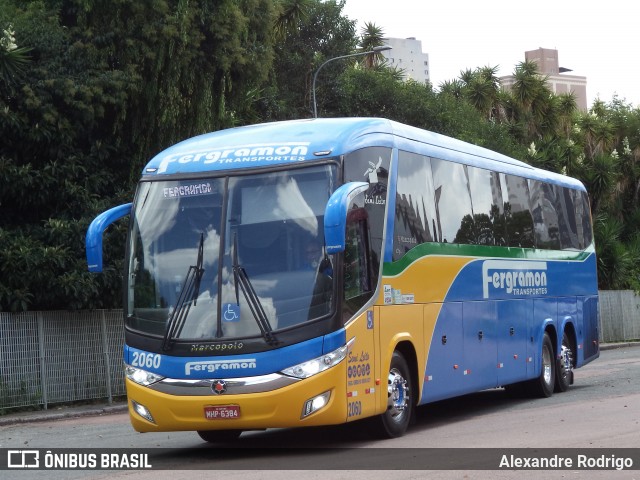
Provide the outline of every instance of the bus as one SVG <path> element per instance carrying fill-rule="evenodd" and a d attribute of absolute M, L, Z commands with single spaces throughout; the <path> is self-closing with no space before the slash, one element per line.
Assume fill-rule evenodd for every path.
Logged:
<path fill-rule="evenodd" d="M 332 118 L 286 121 L 239 127 L 197 136 L 163 150 L 145 165 L 132 203 L 115 207 L 97 216 L 86 233 L 88 270 L 102 271 L 102 234 L 111 223 L 130 215 L 124 276 L 125 378 L 131 426 L 139 432 L 196 431 L 207 442 L 233 441 L 244 431 L 340 424 L 364 419 L 382 437 L 398 437 L 407 431 L 417 406 L 486 389 L 504 388 L 540 397 L 567 390 L 573 382 L 573 371 L 599 357 L 596 261 L 588 194 L 579 180 L 540 169 L 498 153 L 445 136 L 381 118 Z"/>

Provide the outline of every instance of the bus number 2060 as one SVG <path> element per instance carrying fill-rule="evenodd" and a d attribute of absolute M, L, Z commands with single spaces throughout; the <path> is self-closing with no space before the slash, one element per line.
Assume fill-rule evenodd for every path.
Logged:
<path fill-rule="evenodd" d="M 136 367 L 149 368 L 156 368 L 156 369 L 160 367 L 161 359 L 161 355 L 134 351 L 132 360 L 132 366 Z"/>
<path fill-rule="evenodd" d="M 349 402 L 348 405 L 348 417 L 360 416 L 362 413 L 362 406 L 360 401 L 357 401 L 353 402 Z"/>

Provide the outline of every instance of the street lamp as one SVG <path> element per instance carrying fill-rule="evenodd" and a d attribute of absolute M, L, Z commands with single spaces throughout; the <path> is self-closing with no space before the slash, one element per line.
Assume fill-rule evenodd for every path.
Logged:
<path fill-rule="evenodd" d="M 375 47 L 368 51 L 364 52 L 360 52 L 352 54 L 335 57 L 327 60 L 318 68 L 314 74 L 312 85 L 313 107 L 314 114 L 314 118 L 317 118 L 317 114 L 316 99 L 315 89 L 316 79 L 320 70 L 327 64 L 332 61 L 342 59 L 359 56 L 370 54 L 377 53 L 384 51 L 391 50 L 393 47 L 386 45 Z"/>

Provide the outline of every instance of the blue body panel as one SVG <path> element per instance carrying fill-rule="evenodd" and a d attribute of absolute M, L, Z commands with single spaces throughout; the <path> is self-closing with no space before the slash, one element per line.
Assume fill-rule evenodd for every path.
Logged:
<path fill-rule="evenodd" d="M 426 365 L 424 390 L 420 403 L 426 403 L 538 377 L 541 372 L 540 346 L 546 329 L 556 333 L 556 351 L 561 351 L 562 331 L 573 329 L 577 337 L 576 368 L 598 357 L 597 292 L 597 280 L 594 274 L 596 258 L 593 252 L 578 260 L 477 259 L 464 266 L 449 289 L 437 320 Z"/>

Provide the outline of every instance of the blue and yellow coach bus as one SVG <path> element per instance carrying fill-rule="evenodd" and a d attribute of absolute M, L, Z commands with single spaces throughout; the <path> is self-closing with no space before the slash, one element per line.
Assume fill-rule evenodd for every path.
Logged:
<path fill-rule="evenodd" d="M 404 434 L 418 405 L 485 389 L 507 387 L 544 397 L 566 390 L 573 382 L 573 370 L 598 357 L 598 300 L 595 253 L 587 191 L 578 181 L 445 136 L 375 117 L 301 120 L 248 126 L 197 136 L 162 151 L 144 167 L 133 203 L 113 208 L 97 217 L 88 230 L 86 241 L 89 270 L 102 270 L 102 234 L 109 224 L 130 213 L 124 304 L 126 385 L 132 426 L 140 432 L 192 430 L 208 441 L 230 440 L 247 430 L 339 424 L 369 417 L 382 435 L 392 437 Z"/>

